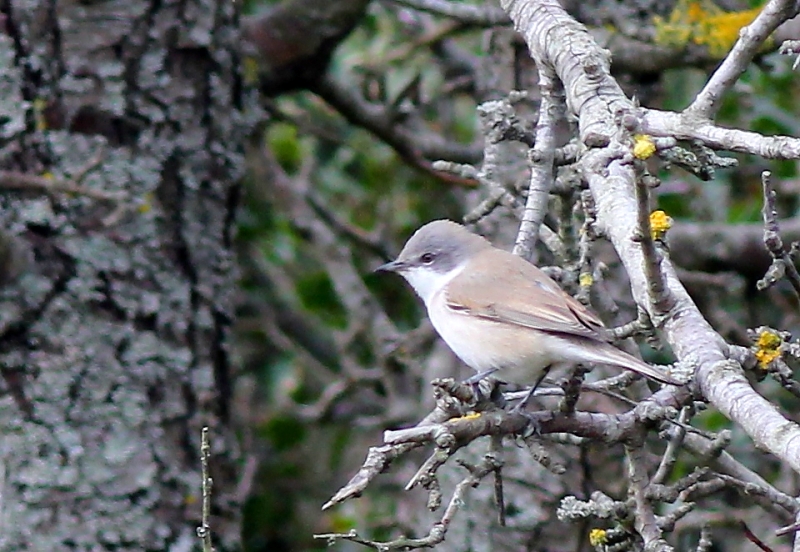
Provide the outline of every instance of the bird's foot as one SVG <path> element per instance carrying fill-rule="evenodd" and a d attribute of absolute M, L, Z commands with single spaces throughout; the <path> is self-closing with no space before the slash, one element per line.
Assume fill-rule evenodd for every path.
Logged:
<path fill-rule="evenodd" d="M 504 408 L 506 404 L 505 398 L 500 390 L 500 381 L 488 377 L 498 370 L 493 369 L 482 372 L 480 372 L 464 380 L 463 384 L 471 386 L 475 399 L 476 406 L 490 404 L 499 408 Z"/>
<path fill-rule="evenodd" d="M 542 434 L 542 425 L 540 412 L 532 412 L 522 409 L 521 410 L 518 405 L 509 411 L 509 414 L 523 416 L 527 421 L 527 425 L 517 435 L 524 440 L 531 438 L 539 438 Z"/>
<path fill-rule="evenodd" d="M 527 408 L 535 391 L 538 386 L 538 381 L 536 386 L 531 387 L 526 395 L 514 407 L 510 409 L 509 413 L 513 415 L 521 415 L 528 419 L 528 424 L 520 435 L 524 439 L 531 437 L 538 437 L 541 433 L 541 424 L 536 414 L 527 410 Z"/>

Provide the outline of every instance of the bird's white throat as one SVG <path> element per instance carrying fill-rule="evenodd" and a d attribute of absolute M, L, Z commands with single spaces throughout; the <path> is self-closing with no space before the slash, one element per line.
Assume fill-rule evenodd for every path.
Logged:
<path fill-rule="evenodd" d="M 463 271 L 467 263 L 464 263 L 445 273 L 439 272 L 424 266 L 416 267 L 406 270 L 402 274 L 405 278 L 428 307 L 431 299 L 454 278 Z"/>

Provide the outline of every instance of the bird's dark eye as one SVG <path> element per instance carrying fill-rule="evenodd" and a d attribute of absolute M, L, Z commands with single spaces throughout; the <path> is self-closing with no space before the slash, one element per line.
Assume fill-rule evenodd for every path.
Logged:
<path fill-rule="evenodd" d="M 420 257 L 420 261 L 425 264 L 429 264 L 432 263 L 435 257 L 436 256 L 432 253 L 428 252 L 423 254 Z"/>

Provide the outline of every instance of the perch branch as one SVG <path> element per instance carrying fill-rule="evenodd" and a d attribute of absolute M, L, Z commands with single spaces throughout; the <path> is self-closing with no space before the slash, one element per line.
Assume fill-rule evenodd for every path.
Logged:
<path fill-rule="evenodd" d="M 201 469 L 202 511 L 201 524 L 196 530 L 197 536 L 201 540 L 203 552 L 213 552 L 212 533 L 209 523 L 211 507 L 212 487 L 212 480 L 209 474 L 209 462 L 210 454 L 209 431 L 209 427 L 203 427 L 201 433 L 201 445 L 200 449 L 201 463 Z"/>
<path fill-rule="evenodd" d="M 800 276 L 792 258 L 792 253 L 796 252 L 797 242 L 792 243 L 790 254 L 785 251 L 777 220 L 776 195 L 771 183 L 771 175 L 770 171 L 763 171 L 762 176 L 762 181 L 764 200 L 764 205 L 762 211 L 764 223 L 764 243 L 773 259 L 772 263 L 763 279 L 757 282 L 758 289 L 762 290 L 772 285 L 779 279 L 784 276 L 788 279 L 796 294 L 800 299 Z"/>

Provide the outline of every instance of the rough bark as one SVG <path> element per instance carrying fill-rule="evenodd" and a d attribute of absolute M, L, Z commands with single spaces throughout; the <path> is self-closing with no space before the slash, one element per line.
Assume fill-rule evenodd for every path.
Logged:
<path fill-rule="evenodd" d="M 236 3 L 205 0 L 150 2 L 136 1 L 85 2 L 42 0 L 15 2 L 3 1 L 4 32 L 0 36 L 0 140 L 0 166 L 4 169 L 76 180 L 92 160 L 99 161 L 80 183 L 87 188 L 128 194 L 125 200 L 104 202 L 82 195 L 0 190 L 0 228 L 31 249 L 31 261 L 20 276 L 0 290 L 0 424 L 4 429 L 0 447 L 2 503 L 0 550 L 188 550 L 199 545 L 194 531 L 200 520 L 199 436 L 202 425 L 211 426 L 215 506 L 211 524 L 218 550 L 239 546 L 239 506 L 233 492 L 237 447 L 228 423 L 231 367 L 228 345 L 234 281 L 231 242 L 245 129 L 242 85 L 238 73 Z"/>

